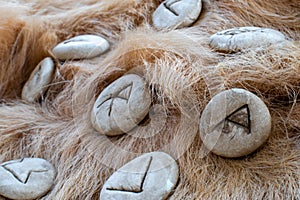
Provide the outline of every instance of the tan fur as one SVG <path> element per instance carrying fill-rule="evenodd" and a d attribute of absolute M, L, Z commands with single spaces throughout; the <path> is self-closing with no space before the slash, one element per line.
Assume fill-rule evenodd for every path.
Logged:
<path fill-rule="evenodd" d="M 158 5 L 159 1 L 125 0 L 93 0 L 67 1 L 51 0 L 47 1 L 17 0 L 10 4 L 2 0 L 0 10 L 0 36 L 1 40 L 0 65 L 0 162 L 23 157 L 40 157 L 49 160 L 58 169 L 54 187 L 43 199 L 98 199 L 103 184 L 115 170 L 140 154 L 151 151 L 164 151 L 176 158 L 180 169 L 180 182 L 170 199 L 300 199 L 300 106 L 298 105 L 300 80 L 300 5 L 298 0 L 286 0 L 250 1 L 244 0 L 204 1 L 203 11 L 198 21 L 192 27 L 167 31 L 156 31 L 151 24 L 151 14 Z M 204 155 L 198 129 L 200 116 L 205 106 L 212 97 L 221 91 L 233 87 L 244 88 L 258 95 L 267 104 L 272 116 L 272 133 L 266 144 L 256 152 L 246 157 L 238 159 L 225 159 L 212 154 Z M 118 137 L 108 138 L 98 133 L 92 128 L 90 117 L 91 110 L 97 96 L 109 84 L 125 73 L 139 73 L 150 83 L 153 99 L 153 107 L 161 111 L 155 117 L 132 132 L 148 138 L 136 137 L 128 134 Z M 69 61 L 61 65 L 57 62 L 56 76 L 42 101 L 31 105 L 20 99 L 21 89 L 35 67 L 45 56 L 51 56 L 51 50 L 58 42 L 79 34 L 95 34 L 105 37 L 111 44 L 110 52 L 91 60 Z M 214 52 L 208 45 L 209 36 L 213 33 L 228 28 L 247 25 L 269 27 L 283 32 L 290 41 L 284 45 L 274 45 L 264 49 L 247 51 L 229 55 Z"/>

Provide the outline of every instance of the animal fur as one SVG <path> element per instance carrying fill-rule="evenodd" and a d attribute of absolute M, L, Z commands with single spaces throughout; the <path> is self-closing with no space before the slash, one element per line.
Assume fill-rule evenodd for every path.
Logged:
<path fill-rule="evenodd" d="M 176 159 L 180 170 L 180 180 L 170 199 L 300 199 L 300 106 L 299 102 L 300 84 L 300 0 L 251 0 L 219 0 L 204 1 L 202 14 L 192 27 L 174 30 L 155 30 L 151 24 L 151 15 L 160 1 L 124 0 L 64 0 L 50 0 L 46 1 L 24 0 L 7 1 L 0 0 L 0 36 L 1 44 L 0 59 L 0 162 L 26 157 L 41 157 L 51 162 L 57 170 L 57 175 L 53 189 L 41 199 L 61 200 L 78 199 L 99 199 L 101 187 L 111 174 L 127 162 L 141 154 L 152 151 L 164 151 Z M 226 159 L 203 151 L 198 129 L 200 116 L 205 106 L 212 97 L 222 90 L 236 87 L 246 89 L 258 95 L 267 104 L 272 116 L 272 133 L 266 144 L 253 154 L 239 159 Z M 92 128 L 90 117 L 92 106 L 100 92 L 110 83 L 126 73 L 137 73 L 143 76 L 148 83 L 152 92 L 153 104 L 153 114 L 133 132 L 137 137 L 129 133 L 118 137 L 105 137 Z M 111 43 L 111 49 L 105 54 L 92 60 L 70 61 L 63 63 L 56 61 L 56 75 L 47 92 L 41 101 L 36 103 L 26 103 L 20 97 L 23 86 L 38 63 L 47 56 L 52 56 L 51 50 L 59 42 L 81 34 L 96 34 L 105 38 Z M 209 46 L 209 35 L 225 29 L 240 26 L 255 26 L 272 28 L 281 31 L 289 40 L 285 45 L 274 45 L 264 49 L 250 50 L 233 54 L 224 54 L 213 51 Z"/>

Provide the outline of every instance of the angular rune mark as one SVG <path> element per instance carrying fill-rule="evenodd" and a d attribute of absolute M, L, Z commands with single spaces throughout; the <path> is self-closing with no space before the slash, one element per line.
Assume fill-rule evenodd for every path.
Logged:
<path fill-rule="evenodd" d="M 20 173 L 16 172 L 15 170 L 10 168 L 10 167 L 8 166 L 13 165 L 17 163 L 22 163 L 24 159 L 22 159 L 16 162 L 10 163 L 9 163 L 5 165 L 2 165 L 2 167 L 14 176 L 17 180 L 23 184 L 26 184 L 28 181 L 32 173 L 46 172 L 49 170 L 47 169 L 38 169 L 40 170 L 29 169 L 26 171 L 25 176 Z"/>
<path fill-rule="evenodd" d="M 221 36 L 222 34 L 227 35 L 235 35 L 243 33 L 252 32 L 256 32 L 261 31 L 259 32 L 264 32 L 264 30 L 252 29 L 254 30 L 250 29 L 231 29 L 233 30 L 228 30 L 222 33 L 219 33 Z"/>
<path fill-rule="evenodd" d="M 180 0 L 173 0 L 175 1 L 171 1 L 163 3 L 164 7 L 175 15 L 178 16 L 179 16 L 179 13 L 172 8 L 171 6 L 176 3 L 182 1 Z"/>
<path fill-rule="evenodd" d="M 226 117 L 225 119 L 220 122 L 214 127 L 212 131 L 215 131 L 217 128 L 219 131 L 219 127 L 223 124 L 221 133 L 228 134 L 232 134 L 234 135 L 230 138 L 233 139 L 235 136 L 236 132 L 232 133 L 234 130 L 234 126 L 237 126 L 243 128 L 246 132 L 247 130 L 247 134 L 251 134 L 251 127 L 250 110 L 247 104 L 237 109 Z"/>
<path fill-rule="evenodd" d="M 153 158 L 151 155 L 146 166 L 146 170 L 143 175 L 142 178 L 141 182 L 138 188 L 126 188 L 126 186 L 124 186 L 121 188 L 116 188 L 110 187 L 112 188 L 106 188 L 107 190 L 114 191 L 128 192 L 133 193 L 139 193 L 143 192 L 143 188 L 144 186 L 145 180 L 149 171 Z"/>
<path fill-rule="evenodd" d="M 127 104 L 128 102 L 128 101 L 132 92 L 133 82 L 131 82 L 131 83 L 123 87 L 115 92 L 111 94 L 110 95 L 110 96 L 98 105 L 97 108 L 98 108 L 102 105 L 107 101 L 111 99 L 110 105 L 109 108 L 108 116 L 112 115 L 111 114 L 113 104 L 115 99 L 117 98 L 122 99 L 126 101 Z"/>
<path fill-rule="evenodd" d="M 235 111 L 226 117 L 225 120 L 229 120 L 228 121 L 245 128 L 248 129 L 249 132 L 247 133 L 250 134 L 251 133 L 250 129 L 251 129 L 250 110 L 247 104 L 246 104 Z"/>
<path fill-rule="evenodd" d="M 224 121 L 224 126 L 222 132 L 226 134 L 228 134 L 232 131 L 232 127 L 230 126 L 235 125 L 244 128 L 246 131 L 247 129 L 247 134 L 251 134 L 251 125 L 250 114 L 250 110 L 247 104 L 239 108 L 226 117 Z M 233 139 L 235 135 L 231 138 L 232 139 Z"/>
<path fill-rule="evenodd" d="M 64 42 L 63 43 L 63 44 L 67 44 L 73 42 L 85 42 L 88 40 L 80 39 L 70 39 Z"/>

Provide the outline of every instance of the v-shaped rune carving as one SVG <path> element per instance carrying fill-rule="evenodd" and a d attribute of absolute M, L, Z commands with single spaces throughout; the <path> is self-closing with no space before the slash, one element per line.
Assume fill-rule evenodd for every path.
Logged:
<path fill-rule="evenodd" d="M 31 168 L 21 167 L 17 165 L 21 165 L 19 164 L 23 162 L 23 161 L 25 159 L 21 159 L 21 160 L 11 163 L 6 164 L 1 166 L 10 173 L 20 182 L 24 184 L 26 184 L 28 181 L 32 173 L 46 172 L 49 170 L 47 169 L 42 167 L 35 169 L 34 170 L 35 166 L 34 166 Z"/>
<path fill-rule="evenodd" d="M 143 189 L 145 181 L 151 165 L 153 158 L 151 155 L 148 159 L 147 163 L 146 164 L 146 169 L 144 173 L 142 174 L 141 175 L 141 181 L 139 185 L 140 186 L 135 188 L 133 187 L 127 186 L 128 188 L 127 187 L 126 189 L 126 185 L 122 186 L 122 188 L 114 188 L 112 187 L 106 188 L 107 190 L 114 191 L 128 192 L 135 193 L 139 193 L 143 192 Z"/>
<path fill-rule="evenodd" d="M 98 108 L 106 102 L 106 101 L 111 100 L 109 108 L 108 116 L 112 115 L 111 114 L 113 104 L 115 99 L 117 98 L 122 99 L 126 101 L 127 104 L 132 92 L 133 82 L 129 83 L 131 84 L 126 85 L 120 89 L 113 93 L 111 93 L 109 97 L 100 103 L 97 107 Z"/>

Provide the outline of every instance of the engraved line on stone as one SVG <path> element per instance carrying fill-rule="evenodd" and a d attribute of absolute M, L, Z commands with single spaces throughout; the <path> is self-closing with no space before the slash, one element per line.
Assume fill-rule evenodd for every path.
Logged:
<path fill-rule="evenodd" d="M 226 35 L 235 35 L 243 33 L 252 32 L 258 32 L 256 31 L 264 32 L 263 30 L 259 30 L 255 29 L 254 30 L 246 29 L 239 29 L 235 30 L 229 30 L 224 32 L 223 34 Z"/>
<path fill-rule="evenodd" d="M 23 182 L 19 176 L 12 170 L 6 167 L 7 166 L 15 163 L 10 163 L 2 166 L 2 167 L 10 173 L 20 182 L 24 184 L 26 184 L 28 181 L 30 177 L 30 175 L 34 172 L 38 172 L 36 173 L 42 172 L 46 172 L 49 170 L 29 170 L 29 171 L 24 182 Z M 20 162 L 21 163 L 23 160 L 20 161 Z"/>
<path fill-rule="evenodd" d="M 25 185 L 27 183 L 32 173 L 37 173 L 46 172 L 49 170 L 44 169 L 46 170 L 30 170 L 28 174 L 24 183 Z"/>
<path fill-rule="evenodd" d="M 163 3 L 164 7 L 175 15 L 178 16 L 179 16 L 179 12 L 178 14 L 171 6 L 174 4 L 178 2 L 180 2 L 180 0 L 174 0 L 176 1 L 168 2 Z"/>
<path fill-rule="evenodd" d="M 71 39 L 66 41 L 62 44 L 67 44 L 73 42 L 83 42 L 87 40 L 81 39 Z"/>
<path fill-rule="evenodd" d="M 144 174 L 140 188 L 141 188 L 141 191 L 143 191 L 144 184 L 145 180 L 150 168 L 153 158 L 151 155 L 147 166 L 147 168 L 145 174 Z"/>
<path fill-rule="evenodd" d="M 20 158 L 22 159 L 10 161 L 9 163 L 5 164 L 1 164 L 1 166 L 4 166 L 2 167 L 9 165 L 17 163 L 22 163 L 24 160 L 24 158 Z"/>
<path fill-rule="evenodd" d="M 131 83 L 125 86 L 118 91 L 113 94 L 110 94 L 110 96 L 98 105 L 97 108 L 99 108 L 101 106 L 107 101 L 111 99 L 112 101 L 110 103 L 108 116 L 112 115 L 111 114 L 113 103 L 116 98 L 122 99 L 127 101 L 126 102 L 127 104 L 131 95 L 133 84 L 133 82 L 131 82 Z M 128 97 L 125 97 L 119 96 L 121 92 L 127 89 L 129 86 L 130 88 L 129 92 Z"/>
<path fill-rule="evenodd" d="M 183 1 L 181 0 L 171 0 L 167 2 L 164 2 L 168 5 L 166 6 L 171 6 L 176 3 Z"/>
<path fill-rule="evenodd" d="M 22 180 L 11 170 L 6 167 L 7 166 L 2 166 L 3 168 L 11 174 L 20 182 L 24 184 Z"/>
<path fill-rule="evenodd" d="M 130 192 L 131 193 L 139 193 L 143 192 L 143 188 L 144 186 L 145 180 L 149 171 L 153 158 L 151 155 L 148 161 L 147 167 L 142 179 L 140 186 L 138 190 L 134 190 L 123 188 L 122 189 L 116 188 L 110 187 L 112 188 L 106 188 L 107 190 L 112 191 Z"/>
<path fill-rule="evenodd" d="M 35 81 L 36 84 L 40 81 L 41 77 L 41 73 L 42 65 L 41 63 L 38 67 L 37 71 L 35 75 L 36 75 L 36 81 L 35 79 L 36 83 Z"/>

